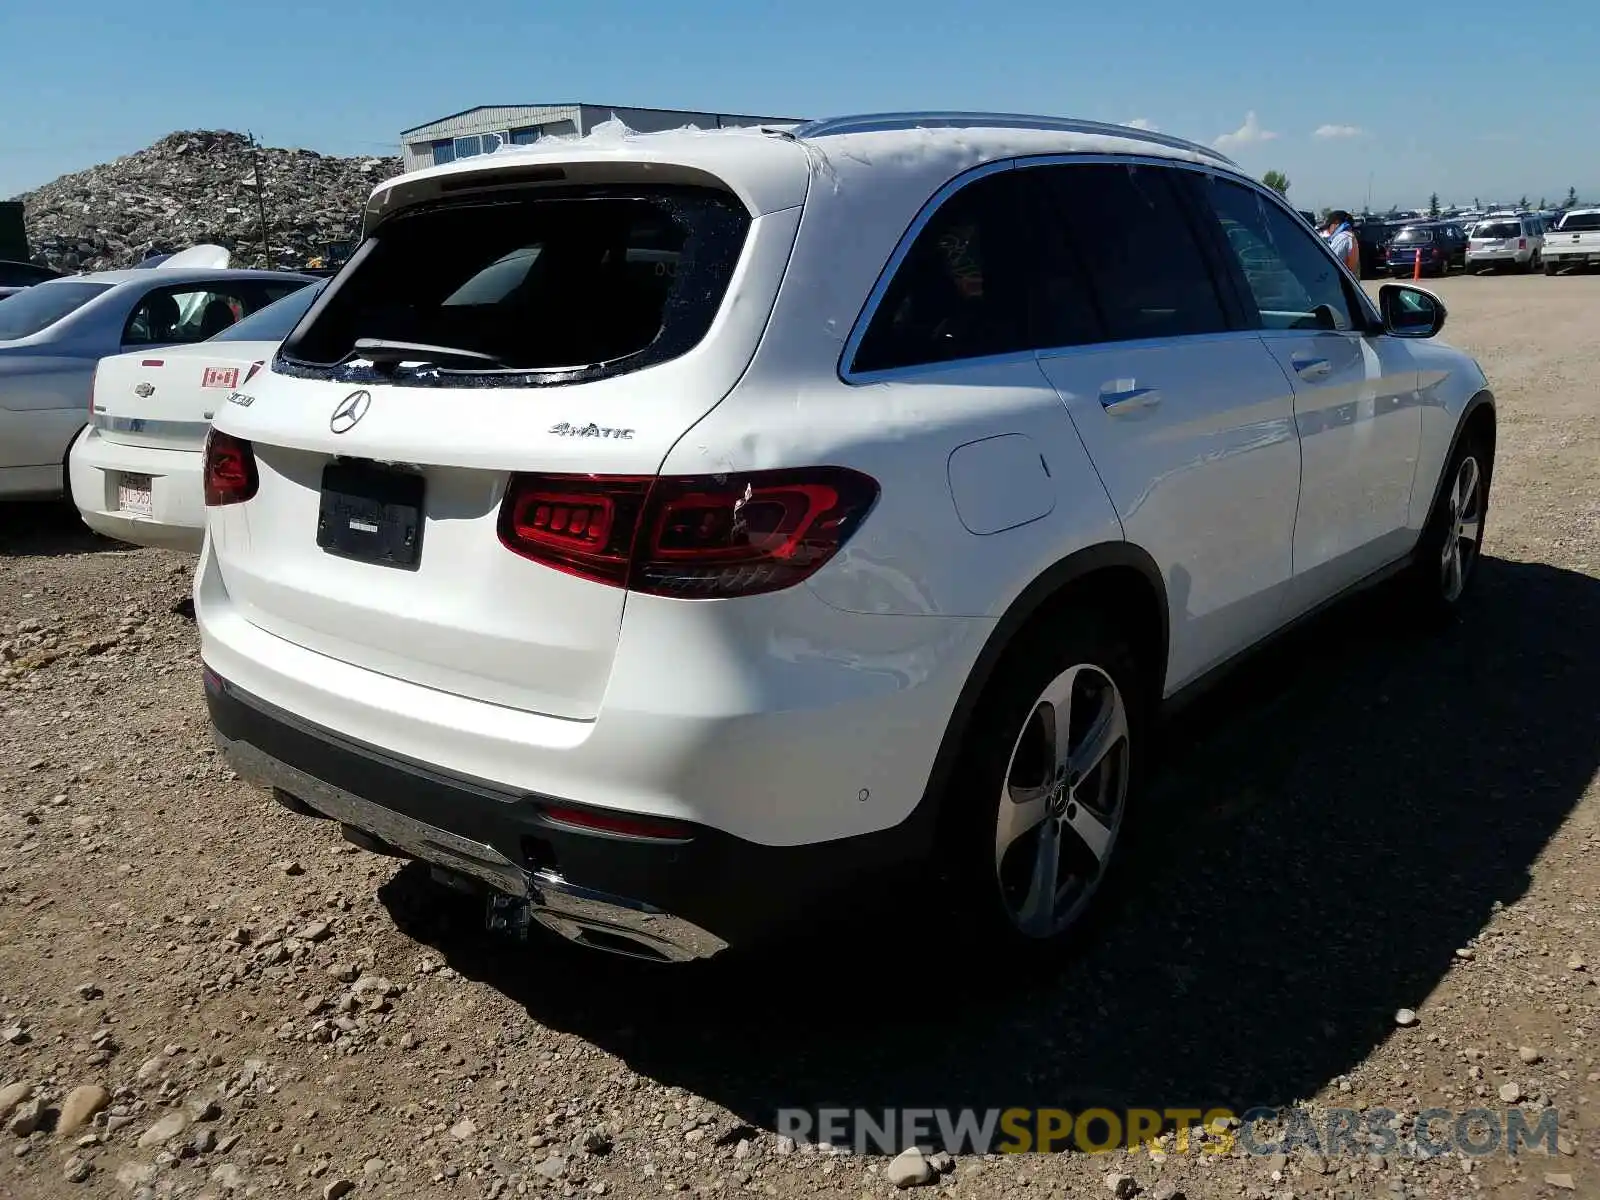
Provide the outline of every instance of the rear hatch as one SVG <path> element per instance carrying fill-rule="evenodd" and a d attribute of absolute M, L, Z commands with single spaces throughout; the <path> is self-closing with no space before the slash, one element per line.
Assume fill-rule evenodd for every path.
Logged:
<path fill-rule="evenodd" d="M 215 418 L 218 430 L 249 442 L 255 480 L 251 499 L 211 509 L 210 526 L 218 569 L 232 602 L 247 621 L 297 645 L 388 676 L 478 700 L 564 718 L 593 719 L 610 674 L 627 592 L 607 571 L 627 558 L 640 500 L 671 447 L 733 387 L 755 350 L 792 245 L 809 168 L 801 151 L 776 140 L 759 143 L 794 175 L 794 203 L 761 214 L 720 186 L 670 183 L 671 169 L 653 171 L 660 183 L 502 186 L 419 204 L 380 223 L 263 373 Z M 517 483 L 519 525 L 502 527 L 502 499 Z M 592 476 L 615 477 L 597 490 Z"/>
<path fill-rule="evenodd" d="M 1474 228 L 1470 243 L 1473 249 L 1494 249 L 1517 248 L 1519 240 L 1523 237 L 1521 225 L 1516 222 L 1492 222 L 1480 223 Z"/>
<path fill-rule="evenodd" d="M 213 414 L 235 390 L 249 382 L 276 350 L 276 343 L 231 342 L 204 343 L 116 355 L 100 360 L 94 378 L 91 422 L 105 440 L 136 446 L 199 452 L 203 447 Z"/>

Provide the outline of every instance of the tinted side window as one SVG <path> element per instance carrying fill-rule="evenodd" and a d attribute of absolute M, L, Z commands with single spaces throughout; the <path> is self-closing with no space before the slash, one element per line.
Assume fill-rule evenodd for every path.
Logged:
<path fill-rule="evenodd" d="M 1260 315 L 1261 326 L 1270 329 L 1350 330 L 1355 324 L 1343 277 L 1330 254 L 1274 204 L 1249 187 L 1211 176 L 1205 189 L 1231 251 Z"/>
<path fill-rule="evenodd" d="M 1175 185 L 1173 169 L 1125 164 L 1084 164 L 1039 169 L 1047 184 L 1049 213 L 1069 240 L 1101 314 L 1106 341 L 1226 332 L 1230 325 L 1211 271 Z"/>
<path fill-rule="evenodd" d="M 852 369 L 860 373 L 1020 351 L 1029 348 L 1024 289 L 1012 248 L 1020 212 L 1016 171 L 1005 170 L 976 179 L 947 199 L 918 235 L 885 291 L 854 357 Z"/>
<path fill-rule="evenodd" d="M 128 346 L 190 343 L 205 340 L 228 329 L 239 320 L 302 286 L 287 280 L 281 284 L 261 281 L 237 281 L 209 289 L 198 285 L 178 286 L 152 291 L 136 304 L 125 326 L 122 342 Z"/>

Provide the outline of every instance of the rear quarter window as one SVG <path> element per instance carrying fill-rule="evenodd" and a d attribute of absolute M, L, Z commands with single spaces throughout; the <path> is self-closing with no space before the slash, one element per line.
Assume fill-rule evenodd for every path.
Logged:
<path fill-rule="evenodd" d="M 284 344 L 277 370 L 324 379 L 361 355 L 356 344 L 362 341 L 430 347 L 401 363 L 394 383 L 459 386 L 470 375 L 476 384 L 525 386 L 570 383 L 626 373 L 679 357 L 703 340 L 725 296 L 748 233 L 750 215 L 734 197 L 713 188 L 537 190 L 434 204 L 397 217 L 377 229 L 326 296 L 326 304 Z"/>
<path fill-rule="evenodd" d="M 41 332 L 65 318 L 98 296 L 110 290 L 111 284 L 84 281 L 63 280 L 40 283 L 0 300 L 0 341 L 24 338 Z"/>

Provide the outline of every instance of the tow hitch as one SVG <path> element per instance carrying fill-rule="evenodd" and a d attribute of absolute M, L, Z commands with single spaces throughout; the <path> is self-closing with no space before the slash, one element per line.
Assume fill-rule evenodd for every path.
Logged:
<path fill-rule="evenodd" d="M 503 893 L 491 891 L 487 896 L 486 907 L 486 928 L 491 932 L 504 934 L 519 940 L 526 941 L 533 921 L 531 904 L 525 899 Z"/>

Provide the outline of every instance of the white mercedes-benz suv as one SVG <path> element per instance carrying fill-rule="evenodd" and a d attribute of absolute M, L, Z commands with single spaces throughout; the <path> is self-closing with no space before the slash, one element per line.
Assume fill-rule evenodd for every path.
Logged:
<path fill-rule="evenodd" d="M 220 747 L 242 775 L 370 849 L 419 860 L 485 893 L 491 925 L 542 924 L 594 948 L 681 961 L 792 930 L 860 884 L 924 864 L 981 945 L 1033 954 L 1066 946 L 1086 926 L 1139 811 L 1140 783 L 1161 714 L 1280 632 L 1351 590 L 1386 579 L 1420 612 L 1452 614 L 1476 574 L 1495 451 L 1495 401 L 1476 362 L 1437 340 L 1445 307 L 1419 287 L 1388 283 L 1375 306 L 1299 214 L 1213 149 L 1130 128 L 1048 118 L 939 113 L 842 118 L 795 126 L 637 134 L 614 127 L 410 173 L 373 191 L 360 247 L 250 384 L 217 408 L 206 453 L 207 531 L 194 589 L 209 706 Z"/>

